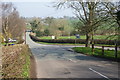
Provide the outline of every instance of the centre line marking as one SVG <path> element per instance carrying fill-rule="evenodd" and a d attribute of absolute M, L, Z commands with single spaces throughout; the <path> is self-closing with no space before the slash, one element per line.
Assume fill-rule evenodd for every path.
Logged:
<path fill-rule="evenodd" d="M 110 79 L 106 76 L 96 71 L 91 68 L 89 68 L 90 70 L 96 73 L 105 78 L 109 80 L 112 80 Z"/>

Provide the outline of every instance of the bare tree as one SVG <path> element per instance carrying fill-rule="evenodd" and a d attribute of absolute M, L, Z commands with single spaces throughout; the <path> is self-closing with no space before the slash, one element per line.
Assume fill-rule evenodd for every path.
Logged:
<path fill-rule="evenodd" d="M 104 14 L 103 8 L 99 8 L 101 7 L 99 2 L 87 2 L 73 1 L 68 0 L 66 1 L 57 3 L 55 7 L 60 8 L 63 6 L 66 7 L 67 5 L 67 8 L 72 8 L 76 16 L 82 23 L 83 24 L 81 28 L 80 27 L 81 31 L 83 31 L 86 35 L 86 47 L 89 47 L 90 41 L 90 39 L 92 39 L 92 43 L 94 42 L 93 39 L 94 32 L 98 27 L 99 26 L 100 26 L 102 22 L 108 19 L 106 15 L 107 14 Z M 105 15 L 103 16 L 101 18 L 101 15 Z"/>
<path fill-rule="evenodd" d="M 9 30 L 12 36 L 12 38 L 18 37 L 22 37 L 23 34 L 25 29 L 25 23 L 24 19 L 20 18 L 19 15 L 18 11 L 16 11 L 16 9 L 8 16 L 8 20 Z"/>
<path fill-rule="evenodd" d="M 8 42 L 8 38 L 18 38 L 16 37 L 21 38 L 22 38 L 25 27 L 25 25 L 24 20 L 20 17 L 18 12 L 15 7 L 14 7 L 12 3 L 4 3 L 0 4 L 2 5 L 2 31 L 3 35 L 6 40 L 6 42 Z"/>
<path fill-rule="evenodd" d="M 113 21 L 114 22 L 118 25 L 115 27 L 116 26 L 111 26 L 114 27 L 116 28 L 116 30 L 115 36 L 119 37 L 116 39 L 119 40 L 120 40 L 120 18 L 119 20 L 120 16 L 119 17 L 120 13 L 120 2 L 107 2 L 102 4 L 106 7 L 106 12 L 108 15 Z"/>

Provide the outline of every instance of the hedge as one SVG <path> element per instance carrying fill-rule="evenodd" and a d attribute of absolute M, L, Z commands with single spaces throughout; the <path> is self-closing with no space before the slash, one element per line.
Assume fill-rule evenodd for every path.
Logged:
<path fill-rule="evenodd" d="M 28 45 L 22 44 L 17 44 L 19 45 L 9 46 L 3 46 L 2 49 L 3 54 L 2 55 L 2 71 L 0 73 L 1 75 L 2 73 L 1 78 L 4 80 L 4 79 L 6 80 L 10 79 L 11 80 L 17 80 L 19 78 L 23 79 L 22 78 L 26 79 L 30 77 L 30 62 L 31 52 L 28 47 Z"/>
<path fill-rule="evenodd" d="M 36 37 L 32 35 L 30 35 L 31 39 L 36 42 L 41 42 L 54 43 L 76 43 L 74 42 L 81 44 L 85 44 L 85 41 L 87 40 L 83 39 L 39 39 Z M 94 42 L 96 44 L 100 44 L 113 45 L 115 44 L 115 40 L 105 40 L 99 39 L 95 39 Z M 120 41 L 116 42 L 119 44 L 117 45 L 120 45 Z"/>

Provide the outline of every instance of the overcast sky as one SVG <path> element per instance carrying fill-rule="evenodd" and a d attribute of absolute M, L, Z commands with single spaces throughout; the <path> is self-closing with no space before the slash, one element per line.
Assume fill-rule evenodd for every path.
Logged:
<path fill-rule="evenodd" d="M 53 2 L 57 2 L 62 0 L 1 0 L 4 2 L 12 2 L 16 7 L 20 14 L 20 16 L 27 17 L 42 17 L 42 18 L 50 16 L 49 17 L 53 16 L 51 17 L 57 17 L 70 16 L 74 16 L 74 15 L 71 9 L 61 9 L 57 10 L 51 6 L 55 5 L 53 3 Z M 115 1 L 120 1 L 118 0 L 112 0 Z"/>
<path fill-rule="evenodd" d="M 71 9 L 60 9 L 58 10 L 52 6 L 55 4 L 52 2 L 13 2 L 14 6 L 16 6 L 18 11 L 19 11 L 20 15 L 26 17 L 46 17 L 50 16 L 48 17 L 52 16 L 55 17 L 70 16 L 74 16 L 74 15 Z"/>
<path fill-rule="evenodd" d="M 54 3 L 59 1 L 63 1 L 61 0 L 2 0 L 2 2 L 12 2 L 19 12 L 20 14 L 20 16 L 27 17 L 43 17 L 41 18 L 48 17 L 52 17 L 50 16 L 55 17 L 59 17 L 68 16 L 72 16 L 70 17 L 74 16 L 74 15 L 71 9 L 61 9 L 57 10 L 54 8 L 53 7 Z"/>

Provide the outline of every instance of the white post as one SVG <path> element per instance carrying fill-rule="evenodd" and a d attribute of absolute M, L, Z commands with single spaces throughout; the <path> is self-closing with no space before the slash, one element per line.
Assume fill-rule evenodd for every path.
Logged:
<path fill-rule="evenodd" d="M 52 36 L 52 39 L 55 39 L 55 36 Z"/>

